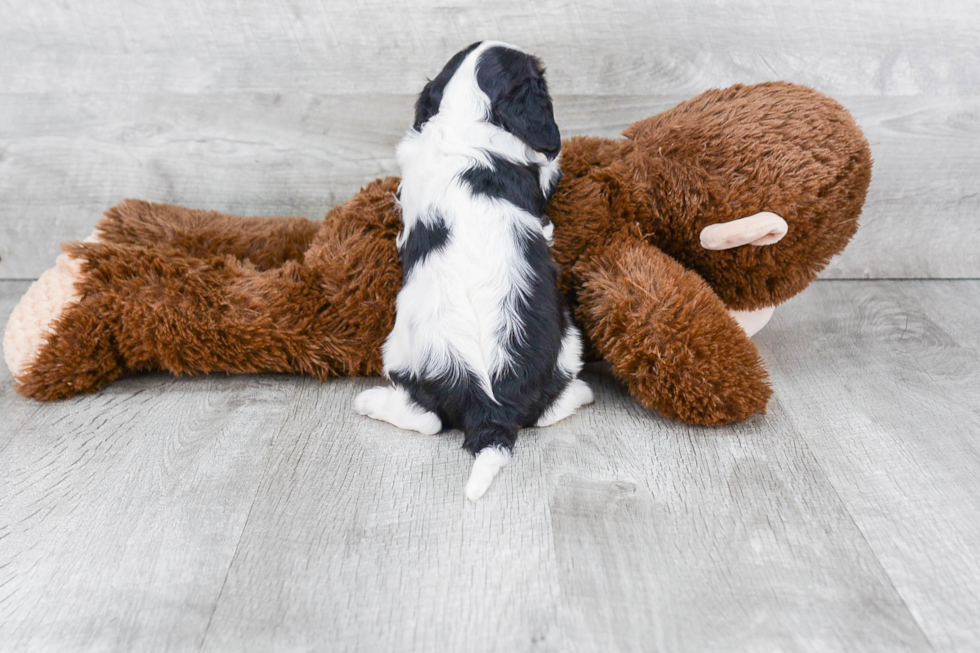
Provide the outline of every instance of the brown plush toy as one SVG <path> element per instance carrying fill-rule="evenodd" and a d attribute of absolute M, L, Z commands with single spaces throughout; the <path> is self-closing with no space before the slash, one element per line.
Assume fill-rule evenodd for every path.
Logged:
<path fill-rule="evenodd" d="M 554 224 L 554 255 L 562 269 L 560 280 L 593 354 L 605 359 L 641 405 L 680 420 L 703 425 L 724 424 L 764 412 L 771 391 L 764 366 L 749 335 L 766 323 L 774 307 L 804 289 L 853 236 L 872 172 L 869 146 L 848 112 L 835 101 L 811 89 L 783 82 L 708 91 L 666 112 L 631 125 L 620 139 L 577 137 L 565 140 L 561 159 L 564 176 L 547 210 Z M 318 377 L 382 374 L 380 347 L 394 321 L 394 299 L 402 281 L 395 243 L 400 224 L 394 194 L 399 180 L 391 177 L 374 182 L 318 222 L 299 218 L 246 218 L 130 200 L 106 212 L 90 241 L 65 245 L 56 265 L 33 285 L 12 313 L 4 338 L 5 357 L 22 394 L 45 401 L 98 390 L 126 372 L 164 369 L 176 374 L 218 372 L 292 372 Z"/>

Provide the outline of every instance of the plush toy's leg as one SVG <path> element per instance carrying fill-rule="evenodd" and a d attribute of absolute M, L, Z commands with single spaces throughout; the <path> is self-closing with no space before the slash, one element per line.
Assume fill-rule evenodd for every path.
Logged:
<path fill-rule="evenodd" d="M 613 373 L 627 384 L 634 397 L 644 406 L 681 421 L 705 425 L 727 424 L 764 412 L 771 393 L 767 375 L 757 349 L 707 284 L 698 276 L 646 242 L 624 238 L 597 258 L 582 262 L 578 271 L 582 280 L 576 316 L 589 336 L 593 349 L 612 364 Z"/>
<path fill-rule="evenodd" d="M 301 261 L 291 258 L 271 268 L 254 262 L 249 237 L 219 255 L 195 255 L 165 239 L 150 246 L 102 242 L 69 244 L 63 247 L 66 257 L 16 306 L 5 340 L 7 357 L 22 394 L 46 401 L 99 390 L 125 371 L 166 370 L 175 373 L 226 372 L 230 373 L 285 372 L 308 374 L 321 379 L 336 375 L 378 375 L 382 372 L 381 345 L 394 322 L 394 301 L 402 279 L 394 240 L 400 226 L 394 193 L 399 180 L 392 178 L 372 183 L 347 203 L 334 208 L 317 228 Z M 258 257 L 268 265 L 292 249 L 275 247 Z M 306 233 L 310 223 L 290 233 Z M 112 231 L 98 230 L 104 238 Z"/>
<path fill-rule="evenodd" d="M 54 267 L 44 272 L 38 280 L 33 283 L 11 313 L 4 332 L 3 345 L 5 361 L 15 380 L 23 378 L 48 340 L 58 329 L 58 320 L 68 308 L 77 304 L 81 298 L 75 283 L 81 275 L 81 262 L 67 254 L 60 254 Z"/>
<path fill-rule="evenodd" d="M 168 246 L 192 256 L 230 255 L 250 262 L 260 269 L 276 267 L 290 260 L 301 260 L 314 238 L 322 222 L 299 217 L 244 217 L 137 200 L 126 200 L 105 212 L 96 226 L 99 239 L 106 243 L 152 246 Z"/>
<path fill-rule="evenodd" d="M 266 272 L 230 256 L 205 258 L 185 256 L 172 249 L 93 243 L 66 244 L 64 257 L 15 310 L 7 334 L 15 341 L 29 334 L 27 345 L 9 347 L 8 357 L 21 393 L 44 401 L 99 390 L 126 370 L 165 370 L 178 374 L 216 372 L 240 373 L 277 372 L 305 373 L 320 378 L 337 375 L 380 374 L 380 345 L 391 324 L 393 305 L 384 310 L 387 294 L 378 300 L 371 273 L 364 273 L 365 286 L 329 272 L 290 262 Z"/>
<path fill-rule="evenodd" d="M 83 295 L 83 260 L 66 252 L 58 257 L 55 266 L 41 275 L 13 310 L 5 329 L 3 342 L 5 359 L 21 393 L 43 400 L 62 398 L 103 387 L 117 378 L 123 369 L 113 345 L 113 335 L 104 315 Z"/>
<path fill-rule="evenodd" d="M 701 247 L 711 250 L 722 250 L 745 245 L 763 246 L 774 244 L 783 238 L 789 229 L 785 220 L 777 214 L 769 212 L 762 212 L 753 215 L 728 222 L 711 224 L 705 227 L 700 234 Z"/>

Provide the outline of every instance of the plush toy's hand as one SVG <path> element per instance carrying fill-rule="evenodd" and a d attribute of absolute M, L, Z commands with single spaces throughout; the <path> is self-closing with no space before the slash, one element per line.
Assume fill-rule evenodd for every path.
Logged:
<path fill-rule="evenodd" d="M 711 250 L 722 250 L 745 245 L 761 246 L 774 244 L 783 238 L 789 229 L 785 220 L 777 214 L 769 212 L 761 212 L 750 216 L 728 222 L 707 225 L 700 233 L 700 243 L 703 248 Z"/>
<path fill-rule="evenodd" d="M 647 243 L 624 235 L 615 245 L 594 258 L 581 261 L 576 271 L 582 282 L 576 316 L 589 337 L 595 351 L 612 364 L 613 373 L 627 384 L 631 393 L 644 406 L 685 422 L 704 425 L 727 424 L 764 411 L 772 390 L 757 349 L 707 284 L 697 275 Z"/>
<path fill-rule="evenodd" d="M 231 255 L 238 259 L 247 260 L 260 269 L 271 269 L 292 260 L 300 260 L 311 244 L 322 222 L 300 217 L 245 217 L 132 199 L 128 199 L 106 211 L 95 227 L 101 242 L 123 245 L 167 246 L 183 254 L 199 257 Z"/>

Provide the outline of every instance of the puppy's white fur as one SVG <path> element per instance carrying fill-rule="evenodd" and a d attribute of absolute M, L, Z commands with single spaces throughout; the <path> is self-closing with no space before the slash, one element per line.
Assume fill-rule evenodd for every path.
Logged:
<path fill-rule="evenodd" d="M 511 455 L 508 450 L 500 447 L 487 447 L 479 452 L 474 463 L 471 473 L 464 490 L 467 499 L 475 502 L 484 495 L 501 469 L 509 462 Z"/>
<path fill-rule="evenodd" d="M 577 409 L 594 401 L 593 393 L 585 382 L 576 378 L 569 383 L 558 397 L 538 420 L 535 425 L 540 428 L 551 426 L 575 413 Z"/>
<path fill-rule="evenodd" d="M 385 421 L 402 429 L 416 431 L 429 435 L 438 433 L 442 427 L 441 421 L 437 415 L 420 407 L 412 400 L 405 388 L 382 386 L 363 391 L 354 398 L 354 409 L 358 413 L 381 421 Z"/>

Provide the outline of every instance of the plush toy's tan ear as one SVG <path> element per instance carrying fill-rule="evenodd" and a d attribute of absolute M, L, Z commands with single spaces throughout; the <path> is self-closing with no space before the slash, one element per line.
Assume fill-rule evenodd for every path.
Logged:
<path fill-rule="evenodd" d="M 614 374 L 626 383 L 632 395 L 645 407 L 684 422 L 702 425 L 720 425 L 746 419 L 764 411 L 771 393 L 768 377 L 757 348 L 704 281 L 650 244 L 625 236 L 597 257 L 582 261 L 576 270 L 582 283 L 576 315 L 596 352 L 611 363 Z"/>

